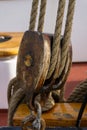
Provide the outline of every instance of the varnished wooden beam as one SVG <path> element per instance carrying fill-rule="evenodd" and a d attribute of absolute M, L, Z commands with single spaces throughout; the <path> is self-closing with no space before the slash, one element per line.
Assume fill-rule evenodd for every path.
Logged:
<path fill-rule="evenodd" d="M 3 43 L 1 39 L 0 46 L 0 57 L 13 56 L 18 54 L 18 52 L 21 41 L 23 34 L 23 32 L 0 32 L 0 36 L 3 40 L 4 37 L 2 36 L 9 36 L 10 37 L 6 42 L 6 39 Z"/>
<path fill-rule="evenodd" d="M 55 105 L 54 108 L 53 108 L 47 112 L 43 113 L 42 116 L 45 120 L 46 122 L 46 126 L 49 127 L 55 127 L 53 126 L 60 127 L 75 127 L 78 114 L 79 110 L 81 106 L 81 103 L 59 103 Z M 19 126 L 21 125 L 21 121 L 28 115 L 29 115 L 29 111 L 28 107 L 24 104 L 21 104 L 18 108 L 13 119 L 14 126 Z M 83 114 L 83 116 L 81 122 L 81 127 L 87 127 L 87 106 Z M 28 123 L 27 126 L 31 124 L 29 123 Z"/>

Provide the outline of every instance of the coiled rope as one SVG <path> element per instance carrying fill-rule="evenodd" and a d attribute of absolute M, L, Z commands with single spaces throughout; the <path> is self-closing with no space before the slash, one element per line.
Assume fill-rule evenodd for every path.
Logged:
<path fill-rule="evenodd" d="M 82 103 L 87 92 L 87 78 L 86 80 L 77 85 L 77 87 L 75 87 L 75 88 L 67 100 L 67 102 L 78 102 Z"/>

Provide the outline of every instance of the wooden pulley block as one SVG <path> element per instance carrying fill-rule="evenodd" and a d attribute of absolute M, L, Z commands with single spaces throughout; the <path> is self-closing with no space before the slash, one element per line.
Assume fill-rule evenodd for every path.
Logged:
<path fill-rule="evenodd" d="M 32 107 L 32 101 L 35 95 L 37 95 L 41 90 L 45 81 L 49 67 L 51 54 L 50 43 L 49 37 L 47 35 L 39 33 L 40 32 L 26 31 L 23 37 L 22 41 L 20 45 L 18 56 L 17 65 L 17 76 L 18 80 L 22 82 L 22 88 L 24 89 L 26 97 L 29 101 L 29 105 L 31 109 Z"/>

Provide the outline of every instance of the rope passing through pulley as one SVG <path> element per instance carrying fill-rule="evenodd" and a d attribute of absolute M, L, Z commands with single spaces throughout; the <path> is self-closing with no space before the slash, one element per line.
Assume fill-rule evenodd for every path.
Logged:
<path fill-rule="evenodd" d="M 8 110 L 8 119 L 9 125 L 13 125 L 13 117 L 16 110 L 19 105 L 24 101 L 28 106 L 31 111 L 35 110 L 38 114 L 39 113 L 39 109 L 40 107 L 36 108 L 35 108 L 35 104 L 36 100 L 38 102 L 37 104 L 41 105 L 41 109 L 44 111 L 46 111 L 50 109 L 54 106 L 54 99 L 52 96 L 53 91 L 55 94 L 59 89 L 61 94 L 57 93 L 59 97 L 59 102 L 63 101 L 64 91 L 64 86 L 71 68 L 72 60 L 72 50 L 70 40 L 72 28 L 73 14 L 74 16 L 75 1 L 77 0 L 69 0 L 67 15 L 66 23 L 65 28 L 64 35 L 61 39 L 61 34 L 64 15 L 65 10 L 66 0 L 59 0 L 56 20 L 55 31 L 53 36 L 48 35 L 43 33 L 44 22 L 45 18 L 46 10 L 47 0 L 33 0 L 32 5 L 30 21 L 29 27 L 29 31 L 25 31 L 19 50 L 17 64 L 17 74 L 15 78 L 11 80 L 8 86 L 8 102 L 9 106 Z M 37 31 L 35 32 L 36 21 L 38 12 L 39 1 L 40 3 L 40 10 L 39 14 Z M 33 124 L 33 127 L 35 127 L 34 124 L 36 125 L 38 115 L 37 115 L 36 119 Z M 40 127 L 40 125 L 37 125 L 39 127 L 36 129 L 44 129 L 44 127 Z M 30 120 L 32 113 L 32 111 L 31 114 L 28 119 Z M 39 116 L 39 121 L 41 120 Z M 31 74 L 32 76 L 28 75 Z M 33 43 L 33 45 L 30 44 Z M 37 48 L 37 53 L 36 51 Z"/>

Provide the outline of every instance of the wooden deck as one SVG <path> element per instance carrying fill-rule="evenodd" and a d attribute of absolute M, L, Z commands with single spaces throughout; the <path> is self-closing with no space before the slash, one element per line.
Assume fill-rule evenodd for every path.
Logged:
<path fill-rule="evenodd" d="M 52 127 L 56 126 L 57 127 L 61 126 L 64 127 L 74 127 L 76 124 L 76 122 L 78 114 L 81 104 L 79 103 L 58 103 L 60 104 L 56 104 L 54 108 L 49 111 L 42 114 L 42 116 L 45 120 L 46 122 L 46 126 L 49 127 L 49 126 Z M 15 114 L 13 120 L 13 122 L 15 126 L 19 126 L 21 124 L 22 118 L 23 120 L 25 116 L 26 117 L 29 113 L 29 110 L 27 106 L 24 104 L 23 104 L 19 106 L 16 113 Z M 86 127 L 87 125 L 87 106 L 86 108 L 83 115 L 82 119 L 81 124 L 82 127 Z M 27 125 L 30 125 L 30 123 L 27 123 Z"/>

